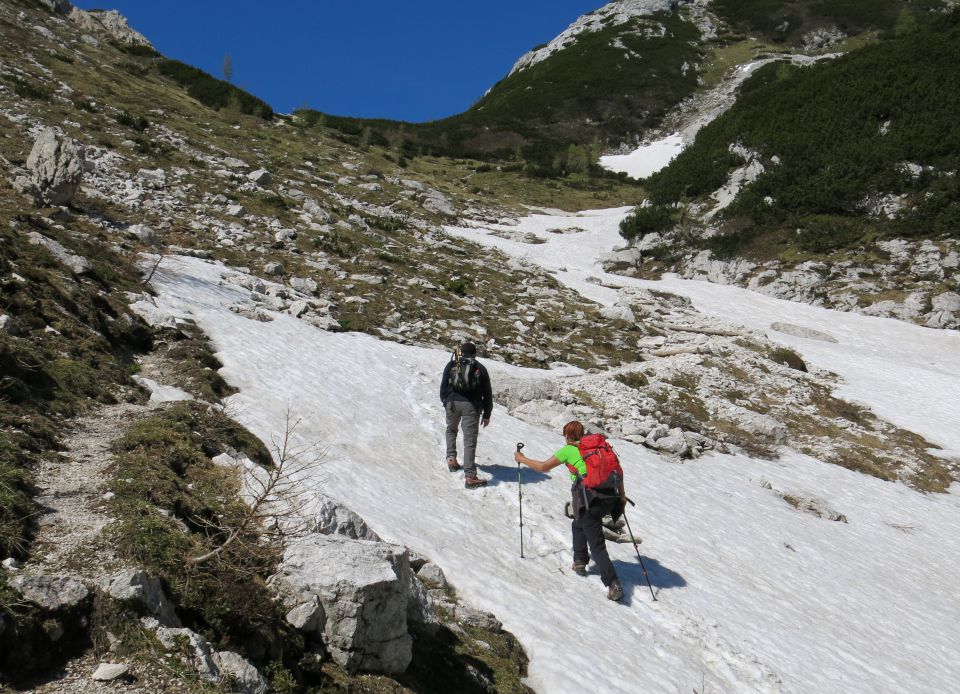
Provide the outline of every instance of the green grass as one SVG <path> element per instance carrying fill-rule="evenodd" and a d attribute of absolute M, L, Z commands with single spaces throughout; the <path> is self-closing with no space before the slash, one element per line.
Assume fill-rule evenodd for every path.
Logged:
<path fill-rule="evenodd" d="M 129 375 L 134 354 L 151 346 L 150 329 L 129 314 L 122 291 L 136 288 L 135 271 L 107 248 L 91 254 L 91 248 L 48 227 L 42 220 L 25 215 L 10 216 L 9 193 L 0 190 L 0 302 L 15 326 L 14 333 L 0 333 L 0 489 L 0 554 L 22 558 L 29 552 L 32 528 L 37 512 L 33 499 L 31 468 L 41 456 L 54 453 L 65 418 L 79 414 L 97 403 L 112 402 L 125 386 L 130 394 L 134 393 Z M 24 232 L 35 228 L 76 251 L 96 260 L 91 278 L 73 279 L 46 251 L 27 242 Z M 15 271 L 24 281 L 11 279 Z"/>
<path fill-rule="evenodd" d="M 117 461 L 111 471 L 117 496 L 111 508 L 119 520 L 111 529 L 112 542 L 122 556 L 162 579 L 183 620 L 196 631 L 216 636 L 219 645 L 239 648 L 244 653 L 262 653 L 274 645 L 298 643 L 298 637 L 290 633 L 264 581 L 277 564 L 276 550 L 261 544 L 253 529 L 209 562 L 194 566 L 185 561 L 188 556 L 203 554 L 224 541 L 222 528 L 239 527 L 247 508 L 236 496 L 239 483 L 235 471 L 215 466 L 210 458 L 230 448 L 262 461 L 270 460 L 261 443 L 244 434 L 224 416 L 212 413 L 198 403 L 181 403 L 135 425 L 112 445 Z"/>

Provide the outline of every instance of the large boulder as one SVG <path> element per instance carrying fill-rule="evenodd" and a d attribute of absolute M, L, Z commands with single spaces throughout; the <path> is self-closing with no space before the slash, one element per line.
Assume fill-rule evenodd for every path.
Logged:
<path fill-rule="evenodd" d="M 411 591 L 415 578 L 411 571 L 407 549 L 396 545 L 314 534 L 287 548 L 278 573 L 269 580 L 292 613 L 298 610 L 306 625 L 322 634 L 322 639 L 334 660 L 349 672 L 364 671 L 391 674 L 403 673 L 412 659 L 412 639 L 408 631 L 408 614 L 411 610 L 411 601 L 419 598 Z M 313 605 L 323 608 L 322 627 L 318 628 L 319 612 Z"/>
<path fill-rule="evenodd" d="M 45 129 L 36 140 L 26 163 L 27 175 L 18 177 L 14 183 L 15 189 L 31 197 L 36 205 L 64 205 L 69 203 L 77 192 L 85 170 L 85 154 L 83 148 L 77 141 L 61 135 L 52 129 Z"/>

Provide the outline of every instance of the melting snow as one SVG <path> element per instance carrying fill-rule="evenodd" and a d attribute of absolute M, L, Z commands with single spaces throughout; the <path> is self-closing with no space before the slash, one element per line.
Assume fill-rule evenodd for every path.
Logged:
<path fill-rule="evenodd" d="M 610 171 L 626 173 L 630 178 L 641 179 L 646 178 L 666 167 L 683 149 L 685 145 L 682 135 L 677 133 L 649 143 L 644 144 L 629 154 L 621 155 L 605 155 L 600 158 L 600 165 Z"/>
<path fill-rule="evenodd" d="M 715 455 L 684 464 L 671 463 L 641 446 L 616 441 L 636 508 L 629 515 L 660 601 L 652 602 L 631 547 L 613 544 L 609 549 L 628 593 L 623 605 L 607 602 L 598 576 L 579 578 L 571 573 L 569 522 L 562 514 L 569 487 L 565 475 L 522 472 L 526 560 L 519 557 L 517 470 L 511 455 L 520 440 L 533 457 L 545 457 L 561 445 L 559 433 L 537 429 L 496 408 L 489 428 L 480 433 L 479 462 L 492 484 L 471 492 L 443 465 L 443 419 L 437 393 L 445 352 L 379 341 L 369 335 L 327 333 L 282 313 L 266 324 L 231 314 L 228 306 L 247 299 L 248 290 L 221 282 L 224 266 L 189 257 L 163 265 L 155 277 L 158 308 L 194 320 L 213 340 L 227 380 L 241 391 L 230 399 L 239 419 L 267 441 L 282 434 L 287 407 L 303 419 L 296 437 L 325 445 L 329 463 L 320 469 L 325 491 L 358 512 L 381 537 L 408 545 L 438 561 L 464 600 L 495 613 L 520 639 L 531 657 L 529 684 L 539 691 L 672 692 L 941 692 L 955 689 L 960 657 L 960 505 L 956 494 L 924 495 L 788 451 L 777 461 L 755 460 L 742 455 Z M 835 370 L 847 379 L 843 393 L 955 450 L 959 450 L 960 335 L 777 300 L 735 288 L 669 279 L 657 284 L 606 275 L 612 284 L 638 283 L 688 294 L 700 309 L 766 332 L 775 320 L 830 332 L 838 344 L 768 332 L 815 364 Z M 516 227 L 540 236 L 545 243 L 530 246 L 489 234 L 495 227 L 449 230 L 542 265 L 589 298 L 610 305 L 617 292 L 587 279 L 603 275 L 594 260 L 617 243 L 616 229 L 627 208 L 562 216 L 533 215 Z M 850 520 L 839 524 L 796 511 L 766 486 L 823 500 Z M 541 377 L 545 373 L 487 361 L 496 390 L 497 376 Z M 546 230 L 573 226 L 585 231 L 558 235 Z"/>

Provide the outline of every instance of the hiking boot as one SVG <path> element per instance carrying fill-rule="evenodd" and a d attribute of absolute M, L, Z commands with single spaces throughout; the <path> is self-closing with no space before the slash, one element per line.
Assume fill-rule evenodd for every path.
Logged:
<path fill-rule="evenodd" d="M 571 567 L 572 571 L 576 574 L 580 576 L 587 576 L 587 565 L 585 562 L 575 561 L 574 562 Z"/>
<path fill-rule="evenodd" d="M 452 472 L 456 472 L 462 469 L 461 465 L 458 462 L 455 458 L 452 457 L 447 459 L 446 463 L 449 471 Z"/>
<path fill-rule="evenodd" d="M 473 489 L 487 486 L 488 480 L 477 477 L 469 477 L 465 479 L 465 488 L 469 489 Z"/>
<path fill-rule="evenodd" d="M 607 599 L 614 601 L 619 601 L 623 598 L 624 594 L 622 586 L 619 580 L 614 580 L 608 588 Z"/>

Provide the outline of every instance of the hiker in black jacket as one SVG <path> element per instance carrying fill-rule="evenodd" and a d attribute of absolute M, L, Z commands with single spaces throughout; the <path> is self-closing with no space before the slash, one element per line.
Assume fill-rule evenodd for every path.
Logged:
<path fill-rule="evenodd" d="M 477 348 L 472 342 L 464 342 L 454 353 L 453 359 L 447 363 L 441 379 L 440 398 L 446 412 L 446 463 L 451 473 L 460 470 L 461 466 L 457 460 L 457 438 L 458 428 L 463 430 L 464 446 L 463 468 L 465 477 L 465 487 L 469 489 L 485 486 L 488 480 L 478 477 L 475 456 L 480 425 L 485 427 L 489 424 L 493 403 L 492 390 L 489 375 L 485 367 L 476 360 Z"/>

